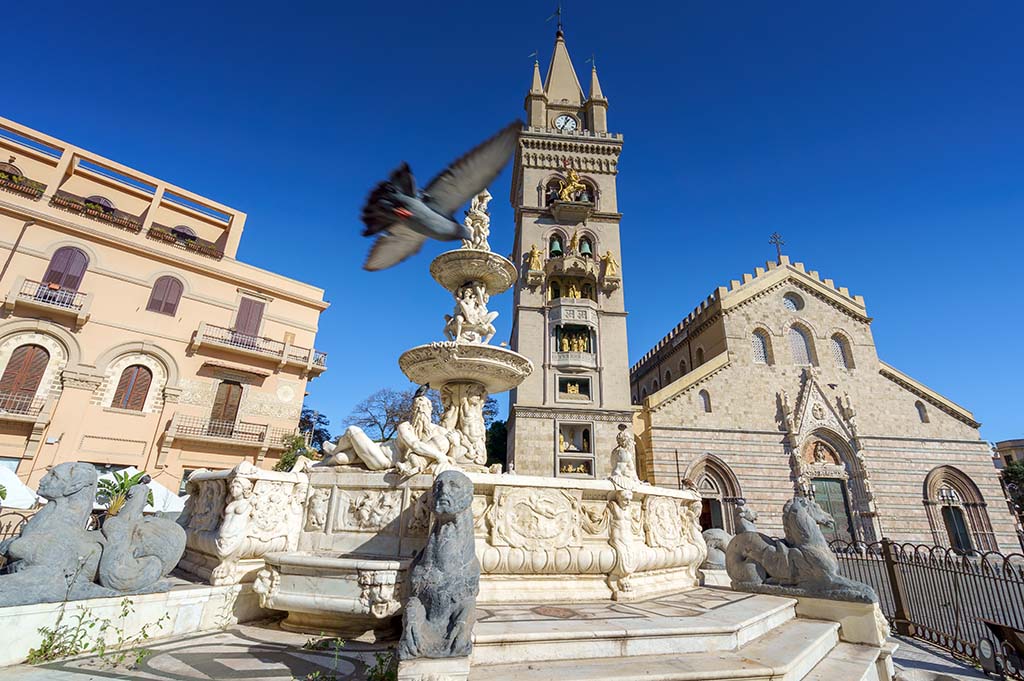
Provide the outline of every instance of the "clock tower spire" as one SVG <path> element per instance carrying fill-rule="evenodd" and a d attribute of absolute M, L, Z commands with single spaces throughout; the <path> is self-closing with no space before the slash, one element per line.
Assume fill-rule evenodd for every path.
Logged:
<path fill-rule="evenodd" d="M 589 98 L 585 97 L 571 60 L 563 32 L 559 29 L 543 85 L 540 80 L 540 65 L 535 63 L 532 83 L 525 102 L 527 120 L 514 161 L 511 196 L 516 225 L 513 257 L 521 272 L 515 291 L 511 348 L 531 359 L 535 371 L 510 396 L 509 425 L 509 461 L 520 474 L 603 478 L 611 473 L 610 451 L 615 447 L 619 424 L 631 424 L 623 280 L 616 187 L 617 165 L 623 136 L 607 131 L 607 100 L 592 68 Z"/>

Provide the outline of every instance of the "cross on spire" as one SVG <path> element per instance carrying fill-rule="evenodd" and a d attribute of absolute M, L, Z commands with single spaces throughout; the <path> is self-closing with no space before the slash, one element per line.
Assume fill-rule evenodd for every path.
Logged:
<path fill-rule="evenodd" d="M 562 4 L 560 0 L 557 5 L 556 11 L 550 16 L 545 20 L 549 21 L 553 18 L 557 18 L 557 30 L 560 35 L 563 31 L 562 14 Z"/>
<path fill-rule="evenodd" d="M 776 231 L 771 234 L 769 239 L 769 243 L 775 246 L 777 251 L 777 256 L 781 261 L 781 248 L 785 243 L 780 233 Z"/>

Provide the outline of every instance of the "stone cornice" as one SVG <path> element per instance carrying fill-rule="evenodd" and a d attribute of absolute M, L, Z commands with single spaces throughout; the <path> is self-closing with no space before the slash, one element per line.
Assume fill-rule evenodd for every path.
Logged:
<path fill-rule="evenodd" d="M 518 221 L 520 217 L 528 216 L 533 217 L 542 217 L 551 215 L 550 208 L 545 208 L 524 206 L 516 208 L 516 212 L 515 219 Z M 624 214 L 616 212 L 593 212 L 587 220 L 587 223 L 604 221 L 611 222 L 620 222 Z"/>
<path fill-rule="evenodd" d="M 527 406 L 513 405 L 512 410 L 513 416 L 517 418 L 556 419 L 564 421 L 596 421 L 632 424 L 634 409 L 624 410 L 596 410 L 583 407 L 554 407 Z"/>
<path fill-rule="evenodd" d="M 717 373 L 727 368 L 731 362 L 731 356 L 727 350 L 707 360 L 702 364 L 675 381 L 649 396 L 645 400 L 645 407 L 652 412 L 657 412 L 678 399 L 686 392 L 694 387 L 705 383 Z"/>
<path fill-rule="evenodd" d="M 66 389 L 80 389 L 94 391 L 99 388 L 105 378 L 103 374 L 97 373 L 86 368 L 81 367 L 76 369 L 70 368 L 65 368 L 61 373 L 62 386 Z"/>

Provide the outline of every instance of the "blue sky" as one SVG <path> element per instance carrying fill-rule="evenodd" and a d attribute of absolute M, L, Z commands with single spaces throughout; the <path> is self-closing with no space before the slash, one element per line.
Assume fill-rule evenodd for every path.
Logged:
<path fill-rule="evenodd" d="M 588 55 L 596 54 L 612 130 L 625 134 L 619 179 L 630 356 L 633 362 L 712 290 L 771 258 L 770 232 L 783 232 L 787 254 L 866 298 L 880 357 L 976 413 L 985 439 L 1023 438 L 1021 256 L 1024 246 L 1024 40 L 1024 4 L 1012 2 L 787 2 L 567 2 L 564 21 L 570 52 L 585 84 Z M 311 384 L 309 401 L 340 426 L 354 403 L 381 386 L 405 386 L 396 358 L 407 347 L 438 338 L 451 300 L 427 275 L 429 259 L 444 248 L 433 243 L 416 259 L 381 274 L 360 270 L 369 242 L 360 237 L 359 209 L 370 187 L 403 159 L 425 180 L 460 153 L 522 112 L 535 49 L 545 69 L 553 43 L 552 1 L 508 3 L 182 3 L 163 13 L 132 3 L 68 3 L 46 9 L 20 2 L 7 6 L 2 114 L 248 212 L 240 259 L 325 287 L 332 306 L 322 317 L 317 347 L 330 352 L 329 371 Z M 509 253 L 512 233 L 507 170 L 492 188 L 492 246 Z M 497 302 L 499 338 L 507 336 L 511 293 Z"/>

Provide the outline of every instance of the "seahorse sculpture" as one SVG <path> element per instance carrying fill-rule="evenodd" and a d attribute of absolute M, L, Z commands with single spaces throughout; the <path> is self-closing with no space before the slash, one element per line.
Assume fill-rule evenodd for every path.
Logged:
<path fill-rule="evenodd" d="M 148 484 L 134 485 L 127 494 L 127 500 L 118 514 L 107 518 L 101 529 L 106 543 L 99 565 L 98 577 L 101 585 L 122 592 L 147 592 L 165 590 L 170 586 L 159 581 L 174 568 L 184 552 L 186 537 L 184 529 L 171 520 L 158 517 L 143 517 L 143 512 L 149 492 Z"/>

